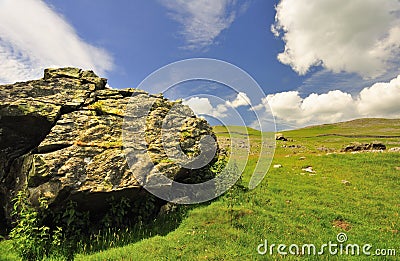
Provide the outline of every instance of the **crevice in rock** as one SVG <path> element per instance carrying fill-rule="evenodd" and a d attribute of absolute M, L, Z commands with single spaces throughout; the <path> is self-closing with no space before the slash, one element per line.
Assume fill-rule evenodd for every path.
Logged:
<path fill-rule="evenodd" d="M 63 115 L 71 113 L 77 111 L 82 110 L 83 107 L 86 106 L 92 102 L 88 103 L 87 102 L 90 98 L 90 96 L 96 91 L 89 91 L 86 95 L 83 102 L 82 102 L 78 105 L 71 105 L 65 104 L 61 106 L 60 115 L 60 117 Z M 59 118 L 57 119 L 58 121 L 59 119 Z"/>
<path fill-rule="evenodd" d="M 77 106 L 67 105 L 62 105 L 60 111 L 60 117 L 59 117 L 56 119 L 55 124 L 56 124 L 58 120 L 59 120 L 61 116 L 67 114 L 80 110 L 80 107 L 83 105 L 81 104 Z"/>
<path fill-rule="evenodd" d="M 127 90 L 118 90 L 120 95 L 121 95 L 125 98 L 130 97 L 134 97 L 138 95 L 144 94 L 146 95 L 150 95 L 147 92 L 136 89 L 135 90 L 134 92 Z"/>
<path fill-rule="evenodd" d="M 64 105 L 59 103 L 53 102 L 51 102 L 47 100 L 42 100 L 34 98 L 31 98 L 32 100 L 33 101 L 42 103 L 49 104 L 57 106 L 61 106 Z"/>
<path fill-rule="evenodd" d="M 2 126 L 2 137 L 8 137 L 0 142 L 0 150 L 5 151 L 9 150 L 13 153 L 8 153 L 7 158 L 8 165 L 4 166 L 6 177 L 9 172 L 11 164 L 15 159 L 28 153 L 37 147 L 45 138 L 51 130 L 52 126 L 45 118 L 32 116 L 28 115 L 29 116 L 4 116 L 0 118 L 0 126 Z"/>
<path fill-rule="evenodd" d="M 96 113 L 96 116 L 104 116 L 102 115 L 114 116 L 119 118 L 123 118 L 126 117 L 115 113 L 108 112 L 98 109 L 93 109 L 83 108 L 80 110 L 85 111 L 91 111 Z"/>
<path fill-rule="evenodd" d="M 93 147 L 105 149 L 122 149 L 125 147 L 121 144 L 113 145 L 114 144 L 106 143 L 88 143 L 80 141 L 78 141 L 74 143 L 76 146 L 83 147 Z"/>
<path fill-rule="evenodd" d="M 50 144 L 42 146 L 40 146 L 32 151 L 33 154 L 45 154 L 54 152 L 60 150 L 64 149 L 73 145 L 72 143 L 65 143 L 61 144 Z"/>

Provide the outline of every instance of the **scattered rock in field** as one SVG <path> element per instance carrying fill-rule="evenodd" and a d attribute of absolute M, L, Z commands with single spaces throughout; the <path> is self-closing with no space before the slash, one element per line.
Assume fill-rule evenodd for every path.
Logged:
<path fill-rule="evenodd" d="M 287 147 L 292 148 L 302 148 L 305 146 L 299 145 L 290 145 Z"/>
<path fill-rule="evenodd" d="M 383 153 L 383 150 L 366 150 L 364 151 L 353 151 L 349 153 L 354 154 L 356 154 L 368 152 L 369 153 Z"/>
<path fill-rule="evenodd" d="M 303 148 L 303 146 L 302 145 L 298 145 L 292 144 L 294 145 L 283 145 L 280 147 L 285 148 Z"/>
<path fill-rule="evenodd" d="M 307 158 L 303 156 L 304 157 L 299 157 L 299 160 L 305 160 Z"/>
<path fill-rule="evenodd" d="M 285 137 L 284 136 L 282 133 L 277 133 L 276 132 L 275 137 L 276 140 L 287 141 L 287 138 Z"/>
<path fill-rule="evenodd" d="M 327 152 L 332 152 L 336 150 L 331 148 L 327 148 L 323 146 L 322 147 L 318 147 L 317 149 L 318 151 Z"/>
<path fill-rule="evenodd" d="M 390 149 L 389 148 L 389 152 L 400 152 L 400 147 L 395 147 Z"/>
<path fill-rule="evenodd" d="M 351 183 L 349 181 L 345 180 L 341 180 L 341 183 L 347 186 L 351 185 Z"/>
<path fill-rule="evenodd" d="M 400 167 L 395 167 L 395 169 L 400 171 Z"/>
<path fill-rule="evenodd" d="M 304 171 L 310 173 L 317 173 L 313 170 L 312 166 L 306 166 L 308 167 L 301 169 Z"/>
<path fill-rule="evenodd" d="M 280 164 L 277 164 L 272 167 L 274 168 L 280 168 L 284 167 Z"/>
<path fill-rule="evenodd" d="M 366 151 L 377 151 L 386 150 L 386 146 L 384 144 L 376 142 L 369 143 L 365 143 L 353 142 L 352 144 L 348 145 L 342 149 L 342 152 L 347 152 Z"/>

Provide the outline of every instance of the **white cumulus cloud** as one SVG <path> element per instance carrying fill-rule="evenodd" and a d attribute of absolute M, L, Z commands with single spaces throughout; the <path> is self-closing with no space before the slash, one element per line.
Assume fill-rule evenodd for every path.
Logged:
<path fill-rule="evenodd" d="M 246 106 L 251 105 L 251 103 L 250 99 L 247 95 L 247 94 L 243 92 L 239 92 L 236 97 L 233 101 L 226 101 L 226 105 L 230 106 L 234 108 L 237 108 L 241 106 Z"/>
<path fill-rule="evenodd" d="M 357 73 L 366 78 L 374 78 L 385 73 L 400 57 L 400 2 L 396 0 L 313 0 L 281 0 L 276 8 L 275 24 L 270 28 L 276 36 L 281 36 L 285 44 L 285 50 L 277 56 L 280 62 L 291 66 L 298 74 L 305 74 L 313 66 L 321 66 L 335 73 L 342 72 Z"/>
<path fill-rule="evenodd" d="M 220 98 L 218 98 L 219 102 L 213 106 L 209 98 L 205 97 L 192 97 L 188 99 L 183 100 L 183 104 L 188 105 L 192 109 L 195 114 L 199 115 L 203 114 L 204 115 L 210 115 L 217 118 L 224 118 L 229 116 L 230 112 L 235 109 L 242 106 L 251 106 L 251 101 L 247 94 L 242 92 L 238 92 L 238 93 L 234 100 L 230 101 L 229 99 L 222 103 Z"/>
<path fill-rule="evenodd" d="M 369 87 L 364 88 L 360 93 L 353 97 L 349 94 L 342 91 L 336 90 L 321 94 L 313 93 L 303 99 L 300 95 L 298 91 L 294 91 L 271 94 L 264 98 L 262 104 L 256 106 L 258 110 L 264 110 L 269 105 L 278 122 L 299 127 L 311 124 L 331 123 L 335 122 L 364 117 L 374 117 L 395 118 L 400 117 L 400 76 L 388 82 L 377 83 Z"/>
<path fill-rule="evenodd" d="M 213 107 L 213 106 L 208 98 L 202 97 L 193 97 L 191 98 L 183 101 L 183 104 L 187 105 L 192 109 L 195 114 L 200 115 L 210 115 L 217 118 L 222 118 L 227 116 L 226 114 L 227 110 L 226 106 L 223 105 L 225 104 L 220 104 L 215 107 Z"/>
<path fill-rule="evenodd" d="M 8 83 L 36 78 L 41 76 L 44 68 L 49 67 L 74 66 L 86 69 L 91 69 L 102 75 L 106 72 L 112 69 L 113 64 L 112 57 L 104 50 L 87 43 L 79 37 L 73 27 L 59 14 L 53 10 L 41 0 L 2 0 L 0 3 L 0 83 Z"/>
<path fill-rule="evenodd" d="M 299 125 L 309 124 L 310 123 L 335 122 L 341 120 L 348 119 L 353 117 L 353 100 L 350 94 L 348 94 L 337 90 L 319 95 L 314 93 L 303 99 L 297 91 L 286 92 L 268 95 L 263 101 L 264 105 L 266 106 L 268 101 L 274 115 L 278 120 L 282 120 L 291 123 L 295 123 Z"/>
<path fill-rule="evenodd" d="M 358 109 L 361 115 L 370 115 L 378 117 L 400 117 L 400 75 L 394 79 L 387 83 L 377 83 L 368 88 L 363 89 L 360 93 L 358 103 Z"/>
<path fill-rule="evenodd" d="M 183 31 L 181 32 L 186 42 L 185 48 L 190 49 L 201 49 L 209 46 L 215 43 L 216 39 L 222 31 L 230 27 L 237 16 L 237 10 L 243 11 L 247 5 L 247 2 L 242 3 L 241 7 L 237 8 L 237 0 L 161 0 L 161 3 L 171 11 L 171 17 L 183 26 Z"/>

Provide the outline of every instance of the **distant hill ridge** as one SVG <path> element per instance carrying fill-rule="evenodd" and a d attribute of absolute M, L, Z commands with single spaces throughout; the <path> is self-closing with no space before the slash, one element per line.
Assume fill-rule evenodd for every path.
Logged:
<path fill-rule="evenodd" d="M 314 125 L 292 130 L 278 131 L 284 133 L 291 133 L 293 132 L 306 133 L 312 136 L 338 136 L 360 138 L 369 138 L 373 137 L 380 138 L 385 138 L 389 137 L 394 138 L 400 138 L 400 119 L 369 118 L 362 118 L 348 121 L 328 124 Z M 229 126 L 232 135 L 260 135 L 260 131 L 249 127 L 241 126 Z M 214 132 L 215 132 L 221 135 L 228 134 L 228 128 L 223 126 L 213 126 Z"/>
<path fill-rule="evenodd" d="M 307 132 L 311 135 L 316 136 L 327 136 L 331 135 L 333 136 L 356 137 L 375 137 L 379 138 L 392 137 L 400 137 L 400 119 L 369 118 L 362 118 L 349 121 L 311 126 L 305 127 L 299 129 L 296 131 Z"/>

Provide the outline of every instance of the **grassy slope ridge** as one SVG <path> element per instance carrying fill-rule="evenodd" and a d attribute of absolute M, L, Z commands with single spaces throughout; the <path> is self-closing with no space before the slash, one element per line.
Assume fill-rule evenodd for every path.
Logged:
<path fill-rule="evenodd" d="M 369 118 L 363 118 L 359 119 L 331 124 L 326 124 L 306 127 L 295 131 L 288 131 L 287 134 L 299 135 L 303 135 L 305 132 L 309 135 L 319 135 L 334 134 L 353 135 L 357 135 L 364 136 L 362 135 L 379 136 L 400 136 L 400 119 L 391 119 Z"/>
<path fill-rule="evenodd" d="M 282 168 L 271 168 L 263 182 L 254 190 L 243 192 L 239 191 L 233 192 L 205 205 L 200 206 L 190 211 L 176 229 L 164 235 L 156 235 L 119 248 L 112 248 L 92 254 L 79 254 L 76 260 L 254 260 L 279 259 L 283 257 L 275 253 L 272 257 L 267 254 L 262 256 L 257 253 L 257 246 L 266 239 L 271 244 L 315 244 L 317 247 L 329 241 L 336 242 L 336 235 L 341 232 L 346 233 L 350 244 L 372 244 L 372 252 L 377 248 L 396 248 L 400 257 L 400 219 L 399 215 L 400 203 L 400 153 L 339 153 L 340 148 L 353 141 L 366 142 L 377 141 L 385 143 L 388 147 L 400 147 L 400 138 L 320 136 L 326 134 L 389 136 L 400 136 L 400 120 L 363 119 L 343 123 L 314 126 L 282 133 L 289 138 L 288 142 L 278 141 L 273 163 L 282 165 Z M 249 140 L 252 144 L 250 158 L 242 179 L 248 180 L 256 163 L 260 133 L 249 128 Z M 372 257 L 332 256 L 326 253 L 321 256 L 305 256 L 287 255 L 288 260 L 368 260 Z M 0 242 L 0 260 L 16 260 L 15 255 L 11 254 L 10 242 Z M 233 136 L 247 138 L 244 127 L 235 127 Z M 226 129 L 222 127 L 214 127 L 218 137 L 227 137 Z M 309 173 L 301 170 L 311 165 L 316 173 Z"/>

